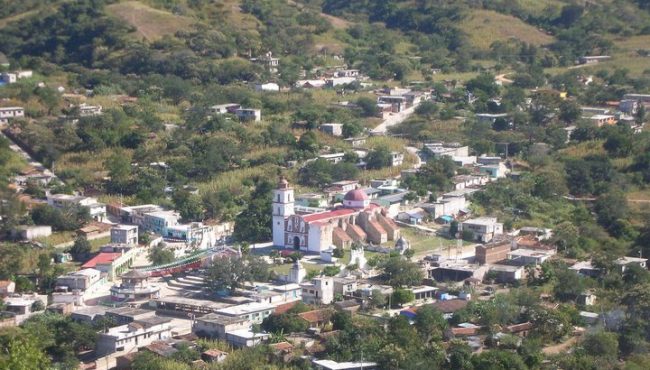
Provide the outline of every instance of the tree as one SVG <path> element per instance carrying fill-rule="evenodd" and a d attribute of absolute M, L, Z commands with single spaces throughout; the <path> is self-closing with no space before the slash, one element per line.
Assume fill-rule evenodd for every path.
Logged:
<path fill-rule="evenodd" d="M 519 355 L 512 352 L 501 350 L 491 350 L 489 351 L 485 351 L 473 357 L 472 362 L 474 366 L 474 370 L 526 370 L 527 367 Z"/>
<path fill-rule="evenodd" d="M 437 342 L 442 340 L 444 332 L 447 327 L 447 322 L 440 311 L 429 305 L 425 305 L 418 308 L 415 323 L 415 327 L 424 343 L 427 344 L 433 341 Z"/>
<path fill-rule="evenodd" d="M 148 256 L 149 259 L 153 265 L 162 265 L 170 263 L 175 260 L 175 255 L 173 250 L 168 248 L 164 245 L 158 245 L 150 249 Z"/>
<path fill-rule="evenodd" d="M 586 334 L 582 346 L 586 352 L 589 354 L 607 359 L 611 361 L 616 361 L 618 357 L 618 342 L 617 335 L 614 333 L 601 331 Z"/>
<path fill-rule="evenodd" d="M 346 138 L 356 137 L 360 135 L 363 131 L 363 127 L 358 123 L 353 121 L 354 122 L 347 122 L 343 124 L 342 131 L 343 136 Z"/>
<path fill-rule="evenodd" d="M 37 338 L 25 333 L 17 328 L 14 330 L 6 330 L 0 333 L 0 343 L 3 350 L 0 354 L 0 368 L 5 369 L 10 369 L 25 370 L 50 368 L 51 362 L 47 355 L 40 347 Z"/>
<path fill-rule="evenodd" d="M 415 296 L 413 292 L 409 290 L 400 288 L 396 288 L 393 292 L 391 298 L 391 302 L 393 306 L 401 306 L 406 303 L 413 301 L 415 298 Z"/>
<path fill-rule="evenodd" d="M 563 122 L 567 123 L 571 123 L 577 120 L 581 117 L 582 112 L 578 104 L 573 101 L 565 100 L 560 105 L 560 112 L 559 117 Z"/>
<path fill-rule="evenodd" d="M 473 365 L 471 361 L 472 354 L 472 350 L 465 342 L 458 340 L 452 340 L 447 351 L 448 359 L 448 368 L 456 370 L 473 370 Z"/>
<path fill-rule="evenodd" d="M 382 270 L 383 268 L 383 277 L 392 287 L 412 286 L 421 284 L 423 277 L 422 271 L 417 263 L 403 259 L 399 256 L 393 256 L 383 263 Z"/>
<path fill-rule="evenodd" d="M 241 242 L 249 242 L 253 243 L 260 242 L 265 242 L 271 239 L 272 220 L 271 211 L 272 186 L 270 182 L 266 180 L 259 180 L 249 200 L 247 208 L 238 215 L 235 219 L 235 225 L 233 235 L 235 239 Z"/>
<path fill-rule="evenodd" d="M 386 305 L 387 301 L 386 297 L 381 291 L 377 289 L 373 289 L 369 298 L 368 303 L 370 307 L 377 308 L 383 307 Z"/>
<path fill-rule="evenodd" d="M 268 332 L 275 333 L 284 333 L 288 334 L 305 332 L 309 327 L 309 323 L 296 314 L 291 314 L 285 313 L 280 315 L 275 314 L 268 316 L 262 323 L 262 328 Z"/>
<path fill-rule="evenodd" d="M 390 166 L 392 162 L 392 156 L 390 151 L 387 147 L 381 146 L 369 152 L 366 157 L 366 165 L 368 169 L 379 169 Z"/>
<path fill-rule="evenodd" d="M 609 228 L 617 220 L 624 219 L 628 216 L 629 210 L 626 197 L 624 193 L 619 191 L 613 191 L 602 195 L 597 199 L 594 205 L 594 209 L 597 215 L 598 222 L 605 228 Z"/>
<path fill-rule="evenodd" d="M 91 244 L 84 235 L 78 235 L 75 240 L 74 243 L 69 252 L 76 260 L 85 260 L 91 251 Z"/>
<path fill-rule="evenodd" d="M 371 98 L 367 97 L 361 97 L 355 102 L 361 109 L 364 117 L 373 117 L 379 115 L 379 109 L 375 100 Z"/>
<path fill-rule="evenodd" d="M 181 216 L 183 220 L 192 222 L 201 221 L 203 217 L 203 206 L 200 197 L 196 195 L 192 194 L 186 190 L 179 190 L 173 193 L 172 200 L 175 206 L 175 209 L 179 211 Z"/>
<path fill-rule="evenodd" d="M 266 281 L 268 278 L 268 266 L 265 261 L 258 257 L 250 255 L 244 258 L 236 256 L 223 257 L 218 263 L 214 263 L 207 271 L 209 287 L 216 293 L 221 293 L 227 289 L 231 295 L 245 282 L 257 280 L 258 281 Z"/>

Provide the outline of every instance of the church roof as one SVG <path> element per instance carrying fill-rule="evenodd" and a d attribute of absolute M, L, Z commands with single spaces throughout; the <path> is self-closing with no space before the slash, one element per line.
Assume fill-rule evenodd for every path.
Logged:
<path fill-rule="evenodd" d="M 351 201 L 361 201 L 368 200 L 368 196 L 367 195 L 363 190 L 359 189 L 355 189 L 346 193 L 344 197 L 344 200 Z"/>
<path fill-rule="evenodd" d="M 329 219 L 342 217 L 356 213 L 356 211 L 352 209 L 341 208 L 339 209 L 318 213 L 311 214 L 303 216 L 303 220 L 308 223 L 327 220 Z"/>

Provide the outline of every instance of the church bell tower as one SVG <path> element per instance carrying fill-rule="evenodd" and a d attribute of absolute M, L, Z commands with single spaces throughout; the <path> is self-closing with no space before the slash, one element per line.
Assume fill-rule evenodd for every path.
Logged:
<path fill-rule="evenodd" d="M 292 187 L 290 187 L 288 181 L 283 177 L 281 177 L 276 188 L 273 193 L 272 213 L 273 223 L 273 242 L 274 246 L 283 247 L 287 244 L 285 238 L 285 221 L 289 216 L 294 215 L 294 191 Z"/>

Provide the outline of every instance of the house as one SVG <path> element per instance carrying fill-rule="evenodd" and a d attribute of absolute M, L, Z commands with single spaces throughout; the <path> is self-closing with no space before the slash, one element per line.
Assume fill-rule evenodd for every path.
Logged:
<path fill-rule="evenodd" d="M 84 103 L 83 103 L 78 106 L 79 110 L 79 116 L 81 117 L 85 117 L 101 115 L 102 113 L 102 106 L 100 105 L 88 105 Z"/>
<path fill-rule="evenodd" d="M 127 353 L 137 348 L 144 347 L 156 341 L 167 339 L 171 337 L 171 318 L 156 317 L 146 318 L 148 319 L 137 320 L 125 325 L 111 328 L 103 332 L 98 333 L 96 345 L 96 351 L 98 356 L 104 356 L 112 353 L 119 352 Z"/>
<path fill-rule="evenodd" d="M 302 301 L 307 304 L 318 305 L 326 305 L 331 303 L 334 299 L 334 281 L 332 277 L 317 277 L 308 282 L 300 284 L 302 291 Z"/>
<path fill-rule="evenodd" d="M 534 325 L 530 322 L 525 322 L 523 323 L 515 324 L 507 326 L 504 328 L 504 332 L 510 334 L 514 334 L 519 336 L 524 337 L 528 336 L 529 332 L 534 328 Z"/>
<path fill-rule="evenodd" d="M 343 124 L 339 123 L 323 123 L 325 124 L 321 124 L 319 128 L 323 132 L 333 136 L 342 136 L 343 132 L 342 133 Z"/>
<path fill-rule="evenodd" d="M 477 120 L 481 123 L 485 123 L 494 124 L 498 119 L 509 120 L 509 115 L 506 113 L 499 113 L 495 114 L 489 113 L 477 113 L 476 116 Z"/>
<path fill-rule="evenodd" d="M 112 280 L 131 267 L 136 256 L 136 250 L 132 248 L 129 249 L 123 249 L 117 252 L 101 252 L 99 253 L 82 265 L 82 268 L 93 268 L 101 271 L 107 274 L 107 279 Z"/>
<path fill-rule="evenodd" d="M 218 363 L 224 361 L 228 355 L 228 353 L 217 349 L 210 349 L 210 350 L 203 351 L 201 355 L 201 359 L 205 361 L 207 363 L 212 363 L 216 362 Z"/>
<path fill-rule="evenodd" d="M 510 262 L 521 266 L 533 265 L 537 266 L 543 263 L 554 255 L 555 255 L 556 251 L 554 249 L 546 250 L 520 248 L 510 251 L 508 254 L 508 258 Z"/>
<path fill-rule="evenodd" d="M 360 73 L 358 69 L 339 69 L 334 72 L 334 76 L 337 77 L 359 77 Z"/>
<path fill-rule="evenodd" d="M 284 342 L 269 344 L 269 347 L 273 353 L 274 357 L 280 360 L 285 363 L 290 362 L 293 358 L 293 352 L 294 346 L 288 342 L 284 341 Z"/>
<path fill-rule="evenodd" d="M 358 148 L 364 146 L 366 143 L 367 137 L 363 136 L 362 137 L 346 138 L 343 140 L 348 143 L 354 148 Z"/>
<path fill-rule="evenodd" d="M 161 357 L 167 358 L 172 356 L 179 351 L 171 344 L 164 341 L 156 341 L 146 346 L 142 347 L 141 351 L 147 351 L 155 354 Z"/>
<path fill-rule="evenodd" d="M 511 250 L 511 243 L 507 241 L 502 242 L 492 243 L 482 245 L 477 245 L 475 248 L 475 261 L 482 265 L 487 264 L 491 264 L 500 261 L 505 260 L 508 256 Z"/>
<path fill-rule="evenodd" d="M 577 298 L 577 303 L 586 306 L 594 305 L 596 303 L 597 297 L 593 292 L 589 291 L 580 294 Z"/>
<path fill-rule="evenodd" d="M 226 339 L 226 333 L 241 330 L 249 330 L 252 324 L 249 319 L 233 316 L 229 316 L 213 313 L 209 313 L 209 314 L 196 318 L 192 327 L 192 332 L 201 337 L 224 340 Z"/>
<path fill-rule="evenodd" d="M 583 56 L 578 59 L 577 63 L 580 64 L 594 64 L 611 59 L 611 56 L 603 55 L 599 55 L 597 56 Z"/>
<path fill-rule="evenodd" d="M 279 92 L 280 90 L 280 86 L 276 83 L 257 83 L 259 84 L 255 84 L 255 91 L 262 92 Z"/>
<path fill-rule="evenodd" d="M 326 79 L 326 85 L 329 87 L 333 87 L 350 84 L 356 82 L 358 78 L 354 77 L 334 77 Z"/>
<path fill-rule="evenodd" d="M 497 222 L 497 217 L 482 217 L 478 218 L 470 219 L 459 224 L 459 231 L 472 231 L 475 240 L 486 243 L 491 241 L 495 236 L 503 234 L 503 224 Z"/>
<path fill-rule="evenodd" d="M 390 111 L 394 113 L 398 113 L 403 111 L 408 108 L 407 98 L 403 96 L 380 96 L 377 101 L 379 105 L 385 105 L 390 107 Z"/>
<path fill-rule="evenodd" d="M 48 194 L 47 199 L 48 205 L 57 208 L 62 209 L 74 206 L 86 207 L 94 221 L 103 222 L 106 218 L 106 205 L 98 202 L 96 198 L 83 196 L 77 196 L 65 194 Z"/>
<path fill-rule="evenodd" d="M 15 119 L 16 118 L 21 118 L 25 117 L 24 107 L 0 107 L 0 123 L 8 123 L 10 119 L 11 120 Z"/>
<path fill-rule="evenodd" d="M 299 313 L 297 316 L 308 323 L 309 328 L 314 328 L 321 329 L 331 322 L 331 318 L 334 312 L 330 309 L 319 309 L 321 310 L 316 310 Z"/>
<path fill-rule="evenodd" d="M 433 143 L 425 143 L 423 147 L 423 152 L 428 155 L 439 158 L 443 156 L 456 157 L 469 157 L 469 146 L 464 146 L 459 143 L 455 142 L 449 143 L 435 142 Z"/>
<path fill-rule="evenodd" d="M 497 265 L 492 265 L 489 270 L 490 274 L 494 277 L 495 281 L 501 283 L 513 283 L 522 279 L 525 277 L 525 266 Z"/>
<path fill-rule="evenodd" d="M 223 308 L 215 310 L 215 313 L 230 317 L 236 317 L 248 320 L 255 324 L 261 324 L 264 319 L 273 313 L 275 306 L 265 303 L 252 302 Z"/>
<path fill-rule="evenodd" d="M 55 287 L 58 289 L 64 288 L 69 291 L 76 290 L 85 291 L 102 279 L 101 275 L 101 271 L 91 268 L 87 268 L 78 271 L 72 272 L 66 275 L 60 276 L 56 279 Z"/>
<path fill-rule="evenodd" d="M 410 289 L 414 295 L 415 299 L 415 301 L 424 301 L 432 299 L 434 299 L 437 291 L 440 290 L 436 287 L 428 286 L 414 286 L 416 287 L 411 287 Z"/>
<path fill-rule="evenodd" d="M 35 226 L 27 225 L 17 226 L 11 233 L 13 238 L 16 238 L 22 240 L 33 240 L 38 238 L 49 237 L 52 233 L 52 227 L 47 225 L 33 225 Z"/>
<path fill-rule="evenodd" d="M 269 72 L 274 73 L 278 71 L 279 62 L 279 58 L 277 58 L 273 57 L 273 55 L 271 51 L 268 52 L 262 56 L 257 58 L 251 58 L 250 61 L 254 63 L 263 65 L 267 68 Z"/>
<path fill-rule="evenodd" d="M 444 196 L 439 198 L 434 202 L 421 204 L 421 208 L 428 212 L 431 216 L 432 219 L 437 220 L 445 216 L 449 216 L 453 218 L 461 212 L 467 207 L 468 203 L 463 195 L 458 196 L 442 195 Z"/>
<path fill-rule="evenodd" d="M 10 280 L 0 280 L 0 297 L 6 297 L 6 296 L 14 294 L 15 290 L 15 282 Z"/>
<path fill-rule="evenodd" d="M 321 360 L 314 359 L 312 362 L 313 368 L 316 370 L 372 370 L 379 369 L 378 363 L 372 362 L 338 362 L 331 360 Z"/>
<path fill-rule="evenodd" d="M 256 122 L 261 121 L 261 110 L 259 109 L 244 108 L 240 108 L 236 110 L 235 109 L 235 114 L 239 119 L 241 121 L 252 121 Z"/>
<path fill-rule="evenodd" d="M 397 219 L 403 222 L 408 223 L 412 225 L 417 225 L 423 223 L 428 213 L 422 208 L 418 207 L 407 211 L 401 212 L 397 215 Z"/>
<path fill-rule="evenodd" d="M 348 296 L 352 296 L 355 291 L 356 293 L 357 287 L 357 283 L 356 279 L 352 278 L 342 277 L 333 277 L 334 290 L 334 294 L 339 294 L 344 297 Z"/>
<path fill-rule="evenodd" d="M 295 202 L 296 206 L 307 207 L 312 207 L 323 208 L 328 206 L 328 202 L 324 195 L 319 193 L 304 193 L 295 196 Z"/>
<path fill-rule="evenodd" d="M 588 117 L 584 117 L 582 118 L 586 118 L 592 122 L 598 127 L 601 127 L 607 125 L 615 125 L 616 123 L 616 118 L 614 115 L 604 114 L 598 114 Z"/>
<path fill-rule="evenodd" d="M 346 153 L 340 152 L 339 153 L 325 154 L 319 155 L 318 159 L 319 158 L 324 159 L 334 164 L 336 164 L 343 161 L 345 154 Z"/>
<path fill-rule="evenodd" d="M 404 154 L 400 152 L 391 152 L 391 166 L 393 167 L 400 166 L 403 164 L 404 158 Z"/>
<path fill-rule="evenodd" d="M 215 105 L 210 107 L 210 112 L 213 114 L 235 114 L 236 110 L 240 109 L 241 108 L 241 104 L 232 103 L 228 103 L 230 104 L 225 104 Z"/>
<path fill-rule="evenodd" d="M 574 271 L 579 274 L 592 277 L 599 277 L 603 270 L 592 265 L 591 261 L 578 261 L 573 265 L 568 268 Z"/>
<path fill-rule="evenodd" d="M 264 333 L 257 333 L 247 329 L 243 330 L 239 330 L 226 333 L 226 341 L 235 347 L 241 348 L 246 347 L 252 347 L 257 345 L 267 340 L 270 336 L 270 334 Z"/>
<path fill-rule="evenodd" d="M 120 225 L 113 226 L 110 231 L 111 243 L 119 244 L 134 245 L 138 244 L 138 225 Z"/>
<path fill-rule="evenodd" d="M 144 213 L 143 221 L 142 225 L 143 229 L 153 232 L 159 235 L 165 235 L 167 228 L 177 225 L 180 215 L 173 211 L 161 211 L 157 211 Z"/>
<path fill-rule="evenodd" d="M 299 80 L 295 83 L 295 87 L 300 88 L 322 88 L 326 86 L 328 81 L 324 80 L 317 79 L 315 80 Z"/>
<path fill-rule="evenodd" d="M 107 308 L 103 306 L 90 306 L 71 312 L 70 318 L 74 321 L 79 322 L 83 322 L 88 324 L 92 324 L 99 321 L 100 319 L 104 318 Z"/>
<path fill-rule="evenodd" d="M 506 176 L 510 171 L 505 164 L 503 160 L 499 157 L 483 156 L 477 157 L 478 169 L 480 173 L 488 175 L 492 179 L 502 178 Z"/>
<path fill-rule="evenodd" d="M 614 261 L 614 262 L 621 270 L 621 272 L 624 272 L 627 266 L 634 265 L 636 265 L 642 268 L 647 269 L 647 263 L 648 259 L 644 258 L 632 257 L 624 256 Z"/>
<path fill-rule="evenodd" d="M 16 314 L 16 322 L 19 324 L 35 313 L 44 310 L 47 304 L 48 297 L 46 295 L 30 294 L 23 294 L 21 295 L 13 295 L 4 298 L 5 310 Z M 38 309 L 36 307 L 38 301 L 42 308 Z"/>

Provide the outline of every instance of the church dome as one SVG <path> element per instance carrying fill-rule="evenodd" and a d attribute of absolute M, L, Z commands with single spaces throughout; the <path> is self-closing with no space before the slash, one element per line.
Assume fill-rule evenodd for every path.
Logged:
<path fill-rule="evenodd" d="M 359 189 L 354 189 L 356 190 L 352 190 L 345 194 L 344 199 L 344 200 L 351 201 L 364 201 L 369 199 L 367 195 L 363 190 Z"/>

